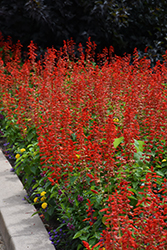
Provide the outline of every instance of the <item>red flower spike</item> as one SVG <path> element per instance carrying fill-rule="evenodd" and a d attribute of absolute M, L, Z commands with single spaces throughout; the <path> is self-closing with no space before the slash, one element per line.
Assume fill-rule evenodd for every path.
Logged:
<path fill-rule="evenodd" d="M 86 174 L 89 178 L 94 179 L 94 177 L 90 174 L 88 173 Z"/>
<path fill-rule="evenodd" d="M 92 192 L 96 194 L 100 194 L 95 190 L 93 190 L 91 189 Z"/>
<path fill-rule="evenodd" d="M 82 241 L 83 245 L 85 246 L 87 250 L 91 250 L 88 243 L 86 241 Z"/>

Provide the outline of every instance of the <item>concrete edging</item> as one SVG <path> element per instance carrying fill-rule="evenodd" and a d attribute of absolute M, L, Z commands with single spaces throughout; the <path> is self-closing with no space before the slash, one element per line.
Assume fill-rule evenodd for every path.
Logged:
<path fill-rule="evenodd" d="M 26 201 L 21 199 L 25 198 L 26 192 L 23 188 L 23 186 L 16 174 L 10 172 L 11 166 L 10 164 L 3 154 L 0 149 L 0 230 L 7 249 L 8 250 L 55 250 L 55 247 L 50 243 L 49 236 L 41 220 L 37 214 L 32 217 L 32 214 L 36 211 L 34 206 L 33 206 Z"/>

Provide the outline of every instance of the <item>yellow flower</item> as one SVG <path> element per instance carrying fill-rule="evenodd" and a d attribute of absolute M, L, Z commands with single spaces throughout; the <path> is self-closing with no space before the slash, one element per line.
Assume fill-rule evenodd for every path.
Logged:
<path fill-rule="evenodd" d="M 25 133 L 26 135 L 27 129 L 26 127 L 23 131 L 24 135 Z"/>
<path fill-rule="evenodd" d="M 44 203 L 43 202 L 41 206 L 44 210 L 47 206 L 47 203 L 45 202 Z"/>
<path fill-rule="evenodd" d="M 114 118 L 113 121 L 115 122 L 119 122 L 119 119 L 118 118 Z"/>
<path fill-rule="evenodd" d="M 40 195 L 43 196 L 47 193 L 44 191 L 43 192 L 42 191 Z"/>
<path fill-rule="evenodd" d="M 34 202 L 35 204 L 38 200 L 38 197 L 34 198 Z"/>
<path fill-rule="evenodd" d="M 20 154 L 16 154 L 15 158 L 18 159 L 20 156 Z"/>
<path fill-rule="evenodd" d="M 76 157 L 79 159 L 81 155 L 76 154 Z"/>
<path fill-rule="evenodd" d="M 21 154 L 22 153 L 26 151 L 23 147 L 22 149 L 20 149 Z"/>
<path fill-rule="evenodd" d="M 166 162 L 167 160 L 165 159 L 163 159 L 162 162 Z"/>
<path fill-rule="evenodd" d="M 42 202 L 45 201 L 46 197 L 44 195 L 41 199 Z"/>

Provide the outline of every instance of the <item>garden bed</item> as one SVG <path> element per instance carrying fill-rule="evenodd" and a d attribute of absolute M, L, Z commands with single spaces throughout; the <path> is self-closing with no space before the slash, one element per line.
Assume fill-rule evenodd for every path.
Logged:
<path fill-rule="evenodd" d="M 82 50 L 82 45 L 79 46 L 80 58 L 75 58 L 73 41 L 64 42 L 64 47 L 59 51 L 48 49 L 43 59 L 36 61 L 35 45 L 31 42 L 27 59 L 22 63 L 21 58 L 21 44 L 12 46 L 10 42 L 2 43 L 0 66 L 0 77 L 1 81 L 0 90 L 2 94 L 0 101 L 1 107 L 0 121 L 1 129 L 8 141 L 10 153 L 16 161 L 13 169 L 22 181 L 28 193 L 27 200 L 36 206 L 39 214 L 44 221 L 52 221 L 56 228 L 50 232 L 50 238 L 57 249 L 68 249 L 70 244 L 71 250 L 88 249 L 100 250 L 121 249 L 167 249 L 167 227 L 167 191 L 166 187 L 167 179 L 167 82 L 166 54 L 164 56 L 164 63 L 157 62 L 154 68 L 150 68 L 147 58 L 139 59 L 136 48 L 133 55 L 134 61 L 130 64 L 131 56 L 126 54 L 123 58 L 112 55 L 113 48 L 105 49 L 102 54 L 97 56 L 98 64 L 94 63 L 95 45 L 89 38 L 85 55 Z"/>

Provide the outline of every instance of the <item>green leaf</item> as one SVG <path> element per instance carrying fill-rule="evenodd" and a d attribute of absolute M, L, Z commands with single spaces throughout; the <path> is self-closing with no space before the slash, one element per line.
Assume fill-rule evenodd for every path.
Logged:
<path fill-rule="evenodd" d="M 31 215 L 31 217 L 37 214 L 39 214 L 39 212 L 37 211 Z"/>
<path fill-rule="evenodd" d="M 165 174 L 161 171 L 160 170 L 156 171 L 156 173 L 157 174 L 163 177 L 164 175 Z"/>
<path fill-rule="evenodd" d="M 156 165 L 156 168 L 162 168 L 162 166 L 160 165 Z"/>
<path fill-rule="evenodd" d="M 33 174 L 36 175 L 37 170 L 37 166 L 31 166 L 30 169 Z"/>
<path fill-rule="evenodd" d="M 77 248 L 77 250 L 81 249 L 83 247 L 80 243 Z"/>
<path fill-rule="evenodd" d="M 140 151 L 136 152 L 138 153 L 134 153 L 134 159 L 135 159 L 137 164 L 141 167 L 144 165 L 142 158 L 143 158 L 143 153 Z"/>
<path fill-rule="evenodd" d="M 143 149 L 144 141 L 136 140 L 134 139 L 135 142 L 134 143 L 135 147 L 137 151 L 137 154 L 139 152 L 143 152 Z"/>
<path fill-rule="evenodd" d="M 42 192 L 45 190 L 41 187 L 38 187 L 37 190 L 37 192 L 41 193 Z"/>
<path fill-rule="evenodd" d="M 95 242 L 98 240 L 93 236 L 91 240 L 89 240 L 89 245 L 93 246 L 94 245 L 98 242 Z"/>
<path fill-rule="evenodd" d="M 83 241 L 87 241 L 88 239 L 88 237 L 89 235 L 85 236 L 82 236 L 78 238 Z"/>
<path fill-rule="evenodd" d="M 75 202 L 75 203 L 78 208 L 79 203 L 76 199 Z"/>
<path fill-rule="evenodd" d="M 130 188 L 129 191 L 133 192 L 134 194 L 138 194 L 138 193 L 134 188 Z"/>
<path fill-rule="evenodd" d="M 31 142 L 32 138 L 33 139 L 35 135 L 32 131 L 31 133 L 28 133 L 26 138 L 28 142 Z"/>
<path fill-rule="evenodd" d="M 130 201 L 130 205 L 135 206 L 137 204 L 138 200 L 138 199 L 133 196 L 131 196 L 129 197 Z"/>
<path fill-rule="evenodd" d="M 137 198 L 133 196 L 129 196 L 128 198 L 132 200 L 137 200 Z"/>
<path fill-rule="evenodd" d="M 132 185 L 134 189 L 135 191 L 135 189 L 138 185 L 138 182 L 132 182 Z"/>
<path fill-rule="evenodd" d="M 75 142 L 76 140 L 76 134 L 74 133 L 72 134 L 71 135 L 72 141 Z"/>
<path fill-rule="evenodd" d="M 110 225 L 109 224 L 108 220 L 106 223 L 107 217 L 103 216 L 102 219 L 102 223 L 106 226 Z"/>
<path fill-rule="evenodd" d="M 31 185 L 33 178 L 33 176 L 28 176 L 27 182 L 29 186 Z"/>
<path fill-rule="evenodd" d="M 0 48 L 0 52 L 3 51 L 4 46 Z"/>
<path fill-rule="evenodd" d="M 119 144 L 123 141 L 124 137 L 119 137 L 121 138 L 116 138 L 113 143 L 114 144 L 114 148 L 117 148 Z"/>
<path fill-rule="evenodd" d="M 99 232 L 95 232 L 95 238 L 100 239 L 101 235 L 101 233 Z"/>
<path fill-rule="evenodd" d="M 78 176 L 73 176 L 71 177 L 70 178 L 70 182 L 73 186 L 74 182 L 78 179 Z"/>
<path fill-rule="evenodd" d="M 54 207 L 50 207 L 47 209 L 47 213 L 51 216 L 53 215 L 54 211 Z"/>
<path fill-rule="evenodd" d="M 82 234 L 82 232 L 80 231 L 78 232 L 74 235 L 73 239 L 75 239 L 81 236 Z"/>
<path fill-rule="evenodd" d="M 51 187 L 51 182 L 49 180 L 47 183 L 46 181 L 45 188 L 46 190 L 50 185 Z"/>
<path fill-rule="evenodd" d="M 31 188 L 34 189 L 37 187 L 38 187 L 39 184 L 37 183 Z"/>
<path fill-rule="evenodd" d="M 22 172 L 23 168 L 22 166 L 18 167 L 16 170 L 16 174 L 19 175 L 20 173 L 21 170 Z"/>
<path fill-rule="evenodd" d="M 57 188 L 57 186 L 55 185 L 51 188 L 50 193 L 53 193 Z"/>
<path fill-rule="evenodd" d="M 31 175 L 32 172 L 31 171 L 29 167 L 30 166 L 25 166 L 24 171 L 29 175 Z"/>
<path fill-rule="evenodd" d="M 74 235 L 73 239 L 75 239 L 81 236 L 82 234 L 87 233 L 88 233 L 88 228 L 89 230 L 90 226 L 88 226 L 79 231 Z"/>

